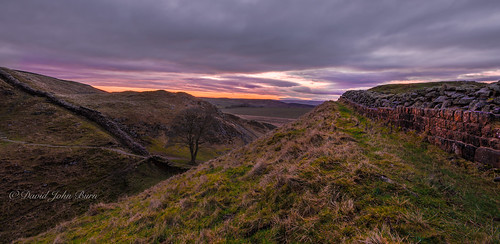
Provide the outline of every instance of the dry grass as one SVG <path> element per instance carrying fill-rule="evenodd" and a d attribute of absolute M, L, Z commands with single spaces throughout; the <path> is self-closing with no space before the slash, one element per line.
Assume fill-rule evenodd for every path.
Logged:
<path fill-rule="evenodd" d="M 480 171 L 473 167 L 464 168 L 448 162 L 449 155 L 428 144 L 423 143 L 417 136 L 397 132 L 389 133 L 388 129 L 354 114 L 348 108 L 332 102 L 320 106 L 297 122 L 284 126 L 275 132 L 229 154 L 207 162 L 181 175 L 175 176 L 138 195 L 120 201 L 115 208 L 101 212 L 94 216 L 86 216 L 74 219 L 62 230 L 54 229 L 25 242 L 51 242 L 58 238 L 80 242 L 128 242 L 132 241 L 178 243 L 194 242 L 211 243 L 231 242 L 242 243 L 254 242 L 289 243 L 326 243 L 357 242 L 361 243 L 440 242 L 498 242 L 498 224 L 492 221 L 493 216 L 500 214 L 497 207 L 500 202 L 498 194 L 499 186 L 491 182 L 493 171 Z"/>

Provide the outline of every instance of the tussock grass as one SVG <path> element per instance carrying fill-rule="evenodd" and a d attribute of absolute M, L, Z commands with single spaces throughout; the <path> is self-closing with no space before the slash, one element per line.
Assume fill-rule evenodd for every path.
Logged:
<path fill-rule="evenodd" d="M 99 211 L 92 211 L 65 224 L 63 228 L 57 228 L 35 237 L 19 242 L 134 242 L 172 243 L 223 242 L 246 243 L 250 242 L 319 243 L 355 242 L 360 243 L 398 243 L 403 242 L 426 243 L 446 242 L 453 243 L 473 242 L 498 243 L 499 225 L 492 219 L 500 215 L 499 186 L 492 182 L 493 170 L 481 170 L 470 162 L 452 156 L 423 141 L 417 135 L 395 131 L 355 114 L 349 107 L 333 102 L 327 102 L 295 122 L 278 129 L 275 133 L 259 139 L 250 144 L 160 183 L 138 195 L 124 199 L 115 204 L 99 206 Z"/>

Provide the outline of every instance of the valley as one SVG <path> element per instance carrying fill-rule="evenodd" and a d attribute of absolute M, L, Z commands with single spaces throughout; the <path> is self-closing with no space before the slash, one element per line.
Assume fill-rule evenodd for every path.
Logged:
<path fill-rule="evenodd" d="M 453 135 L 451 124 L 438 122 L 447 119 L 471 124 L 460 128 L 473 128 L 477 123 L 488 129 L 459 132 L 473 134 L 465 139 L 485 137 L 486 145 L 480 139 L 476 151 L 497 150 L 498 124 L 496 114 L 486 111 L 496 111 L 497 84 L 429 84 L 413 87 L 398 86 L 376 87 L 368 91 L 346 92 L 338 102 L 328 101 L 316 106 L 267 100 L 220 99 L 199 99 L 184 93 L 170 93 L 165 91 L 108 93 L 82 84 L 25 72 L 3 69 L 0 85 L 0 171 L 2 188 L 7 190 L 2 197 L 2 238 L 20 243 L 43 242 L 194 242 L 258 242 L 264 240 L 275 242 L 363 242 L 374 243 L 397 242 L 496 242 L 499 234 L 499 184 L 493 181 L 499 175 L 493 156 L 486 155 L 487 162 L 461 153 L 469 141 L 456 142 L 451 151 L 433 139 L 448 134 Z M 211 114 L 214 127 L 208 127 L 213 138 L 201 147 L 195 164 L 191 163 L 189 149 L 172 130 L 178 114 L 186 108 L 195 108 L 201 113 Z M 454 112 L 450 117 L 439 97 L 440 93 L 461 91 L 463 85 L 470 87 L 462 91 L 475 94 L 474 108 L 484 100 L 483 111 Z M 435 92 L 420 104 L 427 107 L 401 107 L 407 94 L 427 94 Z M 439 121 L 420 124 L 423 120 L 416 116 L 435 112 Z M 394 108 L 382 106 L 394 103 Z"/>

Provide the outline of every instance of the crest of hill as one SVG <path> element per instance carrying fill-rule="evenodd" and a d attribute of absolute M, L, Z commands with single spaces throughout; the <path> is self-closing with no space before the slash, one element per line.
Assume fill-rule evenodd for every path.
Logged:
<path fill-rule="evenodd" d="M 411 92 L 417 90 L 428 88 L 441 87 L 444 85 L 451 87 L 467 86 L 481 88 L 487 85 L 484 83 L 480 83 L 473 81 L 443 81 L 441 82 L 424 82 L 420 83 L 400 84 L 390 84 L 377 86 L 367 90 L 369 91 L 376 92 L 386 94 L 398 94 Z"/>
<path fill-rule="evenodd" d="M 12 74 L 15 72 L 16 76 L 21 79 L 27 84 L 36 89 L 49 92 L 61 96 L 67 96 L 73 94 L 102 94 L 106 93 L 106 92 L 88 85 L 72 81 L 64 80 L 51 77 L 29 72 L 16 70 L 10 70 Z"/>
<path fill-rule="evenodd" d="M 352 242 L 375 243 L 425 242 L 432 243 L 497 242 L 499 234 L 498 223 L 494 221 L 500 213 L 499 185 L 491 181 L 495 171 L 478 169 L 474 164 L 444 152 L 415 135 L 392 130 L 357 114 L 348 106 L 335 102 L 325 102 L 296 122 L 286 125 L 252 143 L 167 180 L 144 192 L 116 203 L 96 205 L 86 214 L 38 236 L 18 242 L 124 242 L 169 243 L 197 242 L 206 243 L 232 242 L 239 243 L 262 242 L 285 243 L 329 243 Z"/>

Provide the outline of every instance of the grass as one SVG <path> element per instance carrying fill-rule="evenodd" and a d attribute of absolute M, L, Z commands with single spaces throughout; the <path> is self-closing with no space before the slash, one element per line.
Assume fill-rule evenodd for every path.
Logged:
<path fill-rule="evenodd" d="M 440 87 L 443 85 L 451 86 L 453 87 L 465 85 L 469 85 L 481 87 L 487 85 L 480 83 L 469 81 L 444 81 L 442 82 L 428 82 L 424 83 L 402 84 L 391 84 L 378 86 L 373 88 L 369 89 L 369 91 L 384 93 L 389 94 L 398 94 L 410 92 L 415 90 L 428 88 L 435 87 Z"/>
<path fill-rule="evenodd" d="M 499 243 L 499 223 L 492 220 L 500 215 L 499 186 L 492 181 L 496 171 L 482 169 L 473 163 L 457 158 L 423 141 L 418 135 L 393 130 L 356 114 L 348 106 L 328 101 L 296 122 L 284 126 L 274 133 L 216 159 L 206 162 L 183 174 L 175 176 L 139 194 L 112 204 L 98 205 L 97 209 L 38 236 L 20 242 L 154 242 L 229 242 L 233 243 L 266 242 L 318 243 L 329 242 L 359 242 L 374 243 L 395 242 L 434 243 L 438 242 L 461 243 L 468 242 Z"/>
<path fill-rule="evenodd" d="M 167 172 L 151 163 L 146 162 L 136 165 L 143 159 L 119 153 L 105 148 L 125 149 L 109 134 L 93 123 L 49 103 L 44 99 L 28 95 L 16 90 L 0 80 L 0 91 L 7 90 L 11 92 L 0 100 L 0 136 L 12 140 L 18 141 L 17 143 L 0 141 L 0 175 L 2 179 L 0 186 L 4 190 L 0 203 L 0 238 L 6 242 L 27 235 L 34 235 L 53 227 L 58 223 L 72 218 L 87 211 L 88 207 L 99 202 L 113 202 L 126 195 L 140 192 L 177 172 Z M 15 190 L 37 193 L 66 191 L 73 194 L 80 191 L 98 195 L 98 199 L 91 199 L 79 201 L 63 201 L 49 202 L 45 200 L 11 199 L 7 195 Z"/>
<path fill-rule="evenodd" d="M 178 172 L 163 171 L 163 165 L 156 165 L 150 162 L 142 162 L 140 158 L 110 150 L 117 149 L 127 152 L 116 139 L 97 125 L 60 107 L 50 103 L 44 98 L 32 96 L 14 88 L 0 79 L 0 136 L 19 142 L 15 143 L 0 142 L 0 175 L 3 180 L 0 185 L 5 190 L 0 203 L 0 238 L 7 242 L 18 237 L 37 234 L 50 228 L 60 221 L 67 220 L 87 210 L 93 201 L 49 203 L 42 201 L 9 201 L 8 193 L 17 189 L 34 191 L 42 191 L 60 189 L 75 191 L 82 189 L 91 191 L 95 186 L 100 196 L 99 201 L 107 202 L 114 201 L 123 196 L 136 193 Z M 147 142 L 151 139 L 158 141 L 167 141 L 169 124 L 177 112 L 190 106 L 200 106 L 206 109 L 215 109 L 208 102 L 204 102 L 186 94 L 172 93 L 161 91 L 139 93 L 135 92 L 109 93 L 82 84 L 29 73 L 6 70 L 19 80 L 37 89 L 50 92 L 68 102 L 98 110 L 118 123 L 138 141 Z M 269 131 L 268 128 L 232 118 L 219 120 L 231 137 L 231 143 L 216 145 L 201 149 L 199 161 L 206 161 L 215 157 L 232 145 L 241 145 L 245 142 L 240 136 L 250 140 Z M 160 148 L 152 144 L 153 153 L 158 151 L 180 156 L 186 156 L 186 150 L 180 147 Z M 185 165 L 185 157 L 180 157 L 176 163 Z"/>
<path fill-rule="evenodd" d="M 161 140 L 150 138 L 149 140 L 151 145 L 147 148 L 149 152 L 160 155 L 162 155 L 168 158 L 177 165 L 183 167 L 187 168 L 194 167 L 190 163 L 190 152 L 188 146 L 182 143 L 170 143 L 166 144 Z M 199 163 L 205 162 L 224 154 L 230 150 L 227 146 L 219 145 L 201 144 L 197 157 L 196 161 Z"/>

